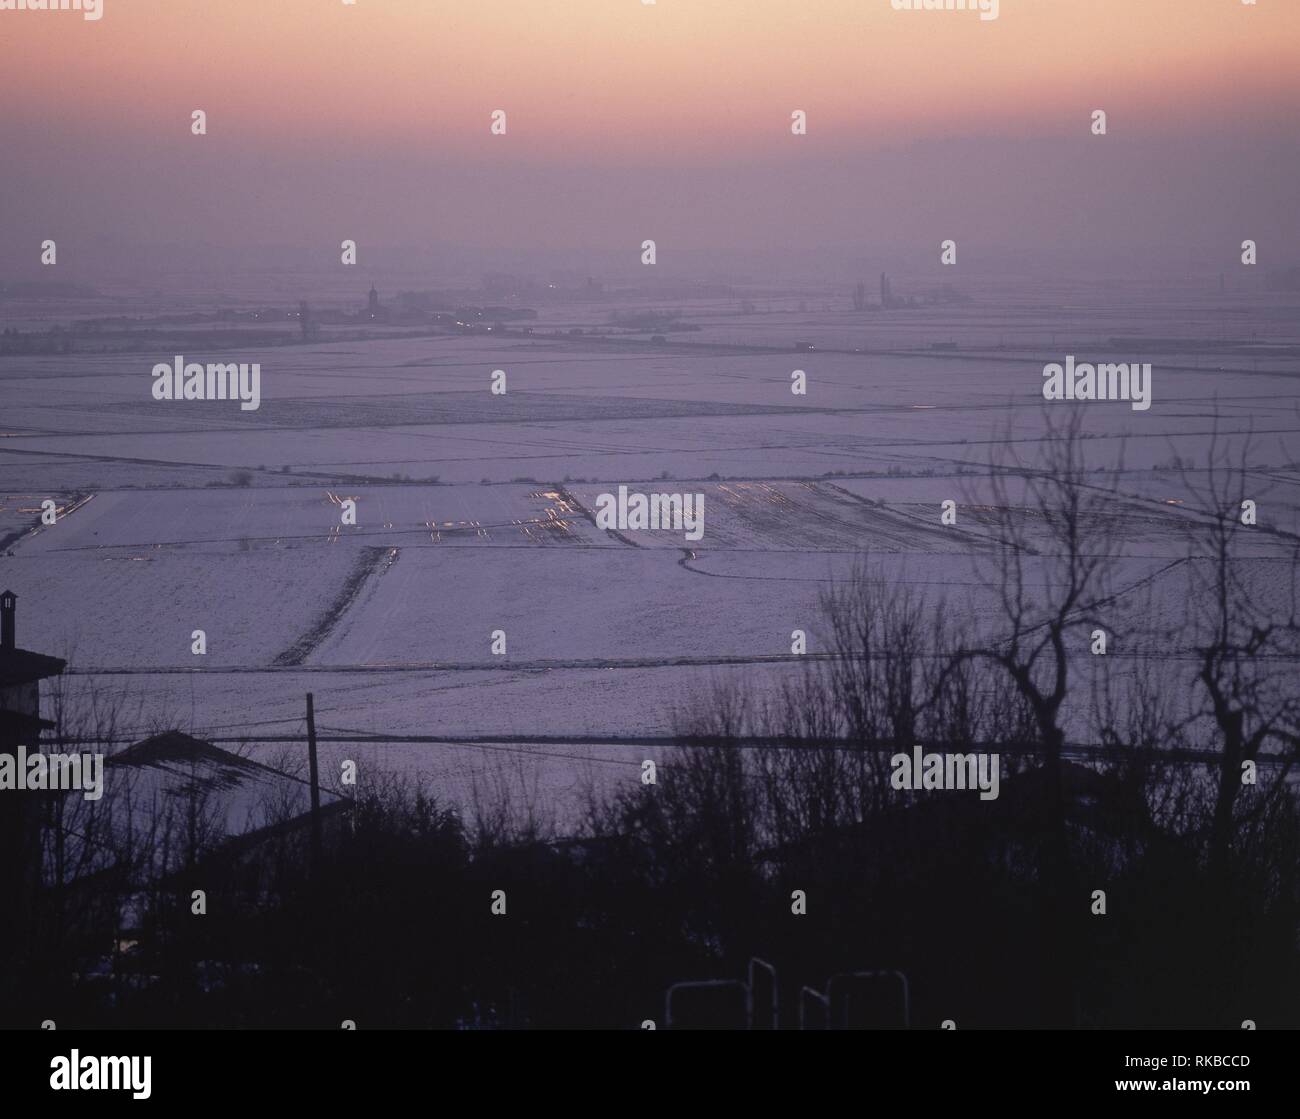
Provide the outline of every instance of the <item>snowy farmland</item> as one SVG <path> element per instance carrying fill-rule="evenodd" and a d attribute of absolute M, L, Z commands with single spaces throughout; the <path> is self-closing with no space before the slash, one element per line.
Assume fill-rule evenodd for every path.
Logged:
<path fill-rule="evenodd" d="M 717 680 L 744 679 L 762 691 L 800 671 L 790 633 L 803 628 L 817 651 L 820 599 L 867 552 L 890 583 L 947 600 L 981 623 L 996 625 L 997 603 L 989 585 L 990 454 L 1009 449 L 1031 460 L 1042 438 L 1042 365 L 1118 336 L 1150 335 L 1155 401 L 1146 413 L 1112 402 L 1084 409 L 1085 454 L 1099 486 L 1112 490 L 1125 555 L 1117 595 L 1165 611 L 1187 598 L 1186 554 L 1196 473 L 1176 470 L 1179 456 L 1197 465 L 1217 428 L 1222 449 L 1245 444 L 1262 518 L 1291 532 L 1300 527 L 1300 371 L 1293 358 L 1299 319 L 1237 307 L 1233 336 L 1266 338 L 1258 353 L 1206 355 L 1206 311 L 1197 300 L 1143 305 L 1140 329 L 1123 307 L 928 309 L 860 317 L 818 305 L 738 316 L 711 303 L 687 310 L 701 329 L 663 344 L 595 336 L 434 337 L 289 345 L 254 355 L 262 364 L 262 407 L 242 413 L 234 403 L 150 399 L 151 354 L 0 356 L 0 582 L 20 595 L 20 642 L 70 660 L 69 696 L 84 705 L 91 694 L 130 696 L 126 731 L 140 736 L 169 722 L 199 736 L 246 736 L 254 751 L 282 750 L 268 739 L 301 733 L 304 692 L 313 691 L 322 732 L 573 740 L 569 746 L 415 744 L 325 745 L 333 753 L 423 774 L 454 797 L 503 766 L 560 799 L 576 794 L 585 774 L 635 780 L 633 754 L 589 739 L 670 734 L 674 714 Z M 704 534 L 597 528 L 597 500 L 619 486 L 704 495 Z M 957 524 L 940 524 L 940 502 L 959 503 Z M 790 393 L 793 371 L 807 373 L 807 395 Z M 44 500 L 61 509 L 54 525 L 39 522 Z M 496 369 L 509 379 L 504 396 L 488 391 Z M 193 631 L 204 630 L 206 653 L 192 653 Z M 1261 566 L 1280 553 L 1261 538 Z M 345 501 L 356 502 L 355 525 L 340 516 Z"/>

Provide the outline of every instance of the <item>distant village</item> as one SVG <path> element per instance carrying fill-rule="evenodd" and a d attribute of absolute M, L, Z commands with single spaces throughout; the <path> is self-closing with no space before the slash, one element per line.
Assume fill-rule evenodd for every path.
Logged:
<path fill-rule="evenodd" d="M 405 290 L 387 298 L 372 284 L 363 301 L 350 306 L 300 300 L 292 307 L 229 308 L 142 316 L 123 315 L 89 316 L 41 329 L 4 328 L 0 333 L 0 354 L 46 354 L 140 352 L 165 347 L 277 346 L 321 342 L 446 335 L 534 335 L 540 306 L 591 305 L 626 299 L 734 300 L 736 313 L 750 316 L 759 310 L 755 298 L 723 283 L 664 283 L 613 290 L 591 276 L 580 282 L 544 282 L 511 274 L 485 275 L 480 290 Z M 699 330 L 698 326 L 682 320 L 682 310 L 610 311 L 607 326 L 567 327 L 540 332 L 555 335 L 655 335 L 649 341 L 663 344 L 667 334 Z M 945 284 L 913 295 L 896 294 L 888 274 L 880 274 L 878 301 L 868 299 L 866 282 L 858 282 L 847 300 L 854 312 L 897 310 L 970 302 L 970 297 Z M 8 301 L 94 300 L 96 291 L 82 284 L 0 284 L 0 308 Z M 808 312 L 808 299 L 799 299 L 797 311 Z"/>
<path fill-rule="evenodd" d="M 403 292 L 386 303 L 372 285 L 364 304 L 354 309 L 311 305 L 304 299 L 290 309 L 265 307 L 159 315 L 90 317 L 36 332 L 7 328 L 0 332 L 0 354 L 83 353 L 127 352 L 152 349 L 157 342 L 200 348 L 206 346 L 286 345 L 304 342 L 360 340 L 375 336 L 442 334 L 506 333 L 510 326 L 537 319 L 537 310 L 515 306 L 480 306 L 457 303 L 452 297 L 432 292 Z"/>

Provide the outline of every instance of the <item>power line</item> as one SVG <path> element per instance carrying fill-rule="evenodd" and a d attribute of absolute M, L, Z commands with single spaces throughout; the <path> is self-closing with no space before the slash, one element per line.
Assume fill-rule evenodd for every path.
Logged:
<path fill-rule="evenodd" d="M 749 736 L 689 738 L 675 736 L 527 735 L 424 735 L 373 732 L 346 734 L 317 734 L 318 743 L 353 745 L 420 745 L 519 752 L 533 756 L 599 762 L 605 759 L 575 754 L 550 753 L 525 747 L 565 746 L 728 749 L 735 750 L 832 750 L 838 752 L 888 754 L 911 751 L 914 747 L 950 753 L 993 752 L 1031 758 L 1044 753 L 1040 744 L 1017 742 L 985 742 L 962 744 L 934 741 L 899 742 L 886 740 L 871 742 L 841 738 L 794 738 L 773 736 Z M 1172 747 L 1132 747 L 1099 743 L 1066 743 L 1061 756 L 1083 760 L 1148 761 L 1216 765 L 1222 762 L 1222 752 L 1208 748 Z M 260 736 L 214 736 L 203 739 L 214 745 L 307 745 L 306 734 Z M 132 739 L 78 738 L 61 738 L 59 746 L 128 744 Z M 1291 765 L 1295 759 L 1283 754 L 1270 753 L 1256 756 L 1257 765 Z"/>

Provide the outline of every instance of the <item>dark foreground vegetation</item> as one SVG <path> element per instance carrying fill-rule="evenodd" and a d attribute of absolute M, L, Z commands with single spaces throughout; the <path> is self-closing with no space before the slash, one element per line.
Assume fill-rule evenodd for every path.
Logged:
<path fill-rule="evenodd" d="M 680 744 L 658 764 L 653 785 L 635 775 L 620 789 L 593 792 L 582 835 L 558 838 L 508 799 L 457 813 L 409 780 L 364 777 L 313 869 L 301 830 L 249 858 L 206 847 L 189 819 L 164 867 L 123 841 L 112 867 L 85 883 L 47 877 L 32 901 L 23 952 L 7 961 L 5 1015 L 11 1025 L 319 1027 L 638 1027 L 648 1018 L 663 1027 L 666 989 L 680 980 L 743 979 L 752 956 L 776 968 L 782 1025 L 798 1024 L 801 991 L 838 973 L 891 968 L 907 975 L 913 1027 L 1074 1027 L 1300 1025 L 1300 828 L 1292 769 L 1300 742 L 1296 539 L 1243 520 L 1250 464 L 1217 458 L 1187 524 L 1186 591 L 1178 610 L 1141 608 L 1116 575 L 1141 511 L 1117 498 L 1084 466 L 1078 430 L 1067 424 L 1041 461 L 994 463 L 999 495 L 979 520 L 999 617 L 978 628 L 945 602 L 908 595 L 878 578 L 869 561 L 826 597 L 820 658 L 780 694 L 719 686 L 680 716 Z M 968 792 L 905 792 L 891 786 L 890 756 L 919 744 L 932 751 L 999 753 L 1003 780 L 996 801 Z M 190 912 L 196 883 L 207 891 L 207 915 Z M 1108 654 L 1090 652 L 1099 629 L 1109 637 Z"/>

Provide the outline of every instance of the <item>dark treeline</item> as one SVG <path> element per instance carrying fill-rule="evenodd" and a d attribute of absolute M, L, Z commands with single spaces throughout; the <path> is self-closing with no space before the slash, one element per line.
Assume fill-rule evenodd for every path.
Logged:
<path fill-rule="evenodd" d="M 1210 467 L 1183 475 L 1198 504 L 1173 518 L 1097 483 L 1074 417 L 1054 429 L 1037 461 L 995 460 L 991 503 L 964 502 L 963 530 L 981 556 L 992 610 L 919 595 L 893 584 L 867 559 L 825 596 L 819 660 L 777 692 L 721 683 L 676 715 L 679 744 L 658 764 L 655 782 L 593 790 L 581 833 L 561 838 L 520 798 L 486 797 L 458 812 L 409 778 L 364 775 L 313 873 L 301 829 L 250 854 L 206 842 L 201 802 L 130 836 L 101 829 L 91 867 L 49 869 L 34 905 L 28 956 L 8 974 L 7 1018 L 84 1025 L 450 1027 L 637 1027 L 647 1018 L 663 1025 L 665 991 L 674 981 L 743 978 L 751 956 L 776 966 L 783 1025 L 796 1024 L 800 990 L 843 972 L 896 968 L 909 978 L 913 1026 L 1219 1026 L 1300 1024 L 1300 825 L 1291 768 L 1300 744 L 1299 620 L 1295 540 L 1242 516 L 1250 495 L 1248 454 L 1211 446 Z M 890 754 L 922 743 L 928 751 L 1001 753 L 1001 794 L 899 791 L 891 783 Z M 1144 531 L 1184 534 L 1187 549 L 1148 585 L 1122 575 L 1125 556 Z M 66 834 L 96 835 L 89 805 L 74 822 L 51 810 L 45 846 L 67 852 Z M 1070 760 L 1075 741 L 1106 746 L 1093 762 Z M 207 915 L 190 912 L 195 885 L 208 892 Z M 1209 751 L 1209 765 L 1173 759 L 1182 750 Z M 793 892 L 806 896 L 806 915 L 792 913 Z M 493 892 L 504 891 L 505 915 L 492 913 Z M 125 943 L 123 909 L 136 911 Z"/>

